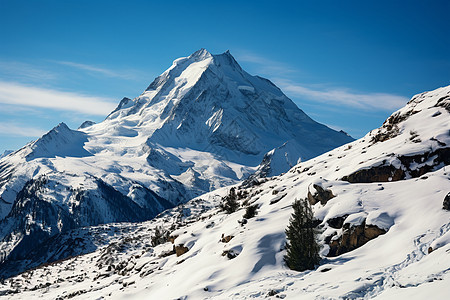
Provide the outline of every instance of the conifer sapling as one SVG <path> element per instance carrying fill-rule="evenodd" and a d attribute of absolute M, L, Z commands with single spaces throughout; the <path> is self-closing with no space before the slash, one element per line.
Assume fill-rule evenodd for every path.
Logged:
<path fill-rule="evenodd" d="M 287 252 L 284 259 L 289 268 L 298 271 L 312 270 L 320 261 L 319 250 L 319 246 L 316 240 L 315 233 L 312 208 L 306 199 L 295 200 L 292 206 L 294 210 L 293 214 L 291 216 L 289 225 L 285 231 L 287 239 L 286 246 Z"/>

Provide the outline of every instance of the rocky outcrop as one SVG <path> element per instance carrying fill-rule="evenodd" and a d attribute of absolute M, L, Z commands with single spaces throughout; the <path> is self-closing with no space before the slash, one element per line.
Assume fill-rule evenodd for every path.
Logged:
<path fill-rule="evenodd" d="M 357 225 L 351 225 L 347 223 L 343 225 L 343 233 L 339 238 L 335 239 L 332 238 L 328 239 L 330 248 L 329 252 L 327 256 L 330 257 L 334 257 L 361 247 L 369 241 L 381 235 L 386 233 L 386 231 L 374 225 L 366 225 L 364 220 L 363 224 Z"/>
<path fill-rule="evenodd" d="M 310 204 L 314 205 L 319 202 L 323 205 L 324 205 L 331 199 L 335 197 L 335 195 L 333 195 L 332 191 L 328 189 L 325 189 L 319 185 L 315 184 L 312 185 L 316 192 L 313 195 L 309 190 L 308 193 L 307 198 Z"/>
<path fill-rule="evenodd" d="M 181 245 L 174 246 L 174 249 L 177 256 L 178 257 L 184 254 L 189 251 L 189 248 L 184 246 L 184 244 L 179 244 Z"/>
<path fill-rule="evenodd" d="M 226 256 L 229 259 L 233 259 L 237 257 L 240 253 L 234 250 L 235 249 L 231 249 L 229 250 L 225 250 L 222 252 L 222 256 Z"/>
<path fill-rule="evenodd" d="M 382 165 L 360 170 L 342 178 L 342 180 L 352 183 L 360 183 L 383 182 L 395 181 L 402 180 L 408 177 L 415 178 L 419 177 L 444 165 L 450 165 L 450 147 L 436 149 L 435 151 L 425 152 L 421 154 L 410 156 L 398 156 L 397 158 L 400 162 L 402 166 L 401 168 L 396 168 L 392 165 L 383 163 Z"/>
<path fill-rule="evenodd" d="M 441 107 L 445 108 L 450 114 L 450 96 L 447 95 L 439 99 L 436 104 L 436 107 Z"/>
<path fill-rule="evenodd" d="M 343 216 L 332 218 L 327 220 L 328 225 L 333 228 L 335 229 L 339 229 L 342 228 L 345 220 L 348 216 L 349 215 L 345 215 Z"/>
<path fill-rule="evenodd" d="M 443 204 L 443 209 L 448 210 L 450 211 L 450 192 L 449 192 L 444 199 Z"/>
<path fill-rule="evenodd" d="M 227 242 L 231 241 L 232 237 L 233 238 L 235 237 L 231 235 L 224 236 L 224 234 L 222 234 L 221 241 L 223 243 L 229 243 Z"/>
<path fill-rule="evenodd" d="M 362 169 L 342 178 L 342 180 L 347 181 L 351 183 L 362 183 L 381 182 L 385 182 L 402 180 L 405 176 L 405 172 L 401 169 L 397 169 L 391 165 L 387 165 L 383 166 L 379 166 L 366 169 Z"/>

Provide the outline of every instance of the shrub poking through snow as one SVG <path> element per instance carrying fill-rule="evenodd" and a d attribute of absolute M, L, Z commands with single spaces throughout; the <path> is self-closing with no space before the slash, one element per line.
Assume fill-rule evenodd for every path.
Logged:
<path fill-rule="evenodd" d="M 169 241 L 170 232 L 164 229 L 163 227 L 158 226 L 155 228 L 155 232 L 154 235 L 151 239 L 151 243 L 153 247 L 157 246 L 158 245 L 163 244 Z"/>
<path fill-rule="evenodd" d="M 293 270 L 300 271 L 311 270 L 320 262 L 319 250 L 319 246 L 316 240 L 314 225 L 312 208 L 306 199 L 295 200 L 292 206 L 294 210 L 293 214 L 291 216 L 289 225 L 285 231 L 287 239 L 286 246 L 287 252 L 284 259 L 288 267 Z"/>
<path fill-rule="evenodd" d="M 246 211 L 244 215 L 243 214 L 243 218 L 248 219 L 249 219 L 256 216 L 257 214 L 258 205 L 256 204 L 254 204 L 246 207 Z"/>
<path fill-rule="evenodd" d="M 237 201 L 237 197 L 234 186 L 230 190 L 229 194 L 222 198 L 222 202 L 220 205 L 220 209 L 221 209 L 227 213 L 230 214 L 236 211 L 239 206 L 239 204 Z"/>

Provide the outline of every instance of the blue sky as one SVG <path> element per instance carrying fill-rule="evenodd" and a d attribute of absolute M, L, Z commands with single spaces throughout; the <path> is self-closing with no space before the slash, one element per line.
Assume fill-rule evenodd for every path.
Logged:
<path fill-rule="evenodd" d="M 449 1 L 178 1 L 44 1 L 0 0 L 0 153 L 7 149 L 17 149 L 63 121 L 75 130 L 84 120 L 101 121 L 118 103 L 122 97 L 136 97 L 177 58 L 189 55 L 200 48 L 205 48 L 213 54 L 230 50 L 242 67 L 250 73 L 268 78 L 278 85 L 298 106 L 316 120 L 337 129 L 343 129 L 356 138 L 381 125 L 385 118 L 408 101 L 411 95 L 450 84 L 450 27 L 448 23 Z"/>

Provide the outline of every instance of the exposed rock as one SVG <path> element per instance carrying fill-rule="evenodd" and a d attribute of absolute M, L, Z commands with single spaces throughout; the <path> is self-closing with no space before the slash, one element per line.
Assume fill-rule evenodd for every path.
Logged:
<path fill-rule="evenodd" d="M 329 226 L 333 228 L 338 229 L 342 228 L 343 225 L 345 220 L 348 216 L 349 215 L 344 215 L 342 216 L 328 219 L 327 222 Z"/>
<path fill-rule="evenodd" d="M 335 197 L 332 192 L 331 190 L 322 188 L 322 187 L 316 184 L 313 184 L 313 188 L 317 191 L 313 194 L 309 191 L 308 192 L 307 198 L 310 204 L 314 205 L 319 202 L 323 205 L 324 205 L 331 199 Z"/>
<path fill-rule="evenodd" d="M 444 199 L 443 204 L 443 209 L 448 210 L 450 211 L 450 192 L 449 192 Z"/>
<path fill-rule="evenodd" d="M 236 221 L 242 226 L 243 226 L 248 223 L 247 219 L 243 218 L 243 219 Z"/>
<path fill-rule="evenodd" d="M 369 169 L 362 169 L 342 178 L 342 180 L 347 181 L 351 183 L 362 183 L 381 182 L 385 182 L 402 180 L 405 176 L 405 172 L 401 169 L 397 169 L 391 165 L 381 166 L 373 167 Z"/>
<path fill-rule="evenodd" d="M 411 156 L 401 156 L 397 157 L 403 167 L 398 169 L 391 165 L 386 165 L 376 166 L 366 169 L 362 169 L 342 178 L 342 180 L 352 183 L 360 183 L 383 182 L 396 181 L 405 179 L 407 176 L 414 178 L 419 177 L 443 165 L 450 165 L 450 147 L 436 149 L 435 151 Z"/>
<path fill-rule="evenodd" d="M 161 258 L 166 257 L 177 253 L 176 252 L 175 245 L 172 250 L 162 252 L 159 256 Z"/>
<path fill-rule="evenodd" d="M 177 257 L 182 255 L 189 251 L 189 248 L 183 246 L 185 245 L 181 244 L 180 245 L 174 246 L 175 254 L 176 252 Z"/>
<path fill-rule="evenodd" d="M 179 235 L 172 235 L 174 236 L 169 236 L 168 241 L 172 243 L 173 245 L 175 240 L 178 236 Z"/>
<path fill-rule="evenodd" d="M 436 107 L 441 107 L 445 108 L 449 113 L 450 111 L 450 96 L 447 95 L 439 99 L 436 104 Z"/>
<path fill-rule="evenodd" d="M 240 254 L 232 249 L 230 250 L 224 250 L 222 254 L 222 256 L 227 256 L 228 259 L 233 259 L 239 255 Z"/>
<path fill-rule="evenodd" d="M 331 240 L 332 242 L 333 236 L 334 238 L 337 234 L 338 233 L 334 232 L 332 234 L 326 237 L 325 238 L 324 240 L 325 244 L 330 244 Z"/>
<path fill-rule="evenodd" d="M 221 241 L 223 243 L 227 243 L 233 238 L 235 237 L 231 235 L 224 236 L 224 234 L 222 234 Z"/>
<path fill-rule="evenodd" d="M 381 229 L 374 225 L 366 225 L 364 221 L 361 225 L 351 226 L 348 223 L 343 225 L 343 232 L 342 236 L 337 239 L 331 240 L 329 246 L 330 246 L 330 250 L 327 256 L 332 257 L 338 256 L 344 253 L 351 251 L 360 247 L 369 241 L 387 232 L 383 229 Z"/>
<path fill-rule="evenodd" d="M 244 188 L 244 189 L 256 186 L 258 186 L 265 182 L 267 180 L 264 178 L 259 178 L 253 174 L 251 175 L 241 183 L 240 188 Z"/>
<path fill-rule="evenodd" d="M 405 113 L 398 112 L 390 116 L 377 131 L 375 135 L 371 138 L 371 143 L 374 144 L 378 142 L 383 142 L 390 139 L 396 137 L 400 133 L 399 131 L 398 124 L 404 121 L 410 117 L 410 116 L 415 114 L 419 112 L 419 111 L 414 110 L 414 106 Z"/>

